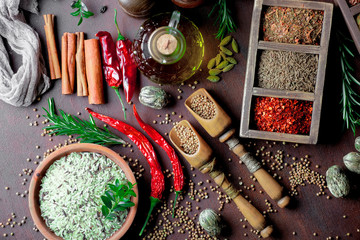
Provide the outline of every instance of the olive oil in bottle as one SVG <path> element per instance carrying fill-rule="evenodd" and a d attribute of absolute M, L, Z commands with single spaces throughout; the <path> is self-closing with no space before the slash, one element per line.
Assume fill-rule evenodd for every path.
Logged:
<path fill-rule="evenodd" d="M 143 23 L 138 32 L 133 44 L 133 48 L 134 58 L 141 72 L 151 80 L 156 83 L 171 84 L 183 82 L 193 76 L 200 67 L 204 54 L 204 42 L 201 33 L 194 23 L 184 16 L 180 16 L 180 12 L 176 11 L 172 13 L 165 13 L 156 15 Z"/>

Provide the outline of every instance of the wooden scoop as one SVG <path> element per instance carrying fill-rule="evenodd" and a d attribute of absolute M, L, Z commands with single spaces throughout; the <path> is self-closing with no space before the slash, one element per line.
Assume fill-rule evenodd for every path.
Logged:
<path fill-rule="evenodd" d="M 273 230 L 273 226 L 267 226 L 264 216 L 251 204 L 243 197 L 241 196 L 239 191 L 230 183 L 226 177 L 224 172 L 216 168 L 216 159 L 213 155 L 213 151 L 210 147 L 196 131 L 191 125 L 188 121 L 184 120 L 178 123 L 181 125 L 190 128 L 196 135 L 199 141 L 199 145 L 197 151 L 191 155 L 184 152 L 180 144 L 180 140 L 176 132 L 175 127 L 171 130 L 169 135 L 170 139 L 173 144 L 177 149 L 185 158 L 189 162 L 191 166 L 195 167 L 203 173 L 208 173 L 214 180 L 226 193 L 235 203 L 240 211 L 254 229 L 261 231 L 261 236 L 265 238 L 270 236 Z"/>
<path fill-rule="evenodd" d="M 245 164 L 250 172 L 254 174 L 259 183 L 268 195 L 277 202 L 278 206 L 282 208 L 286 207 L 290 202 L 290 197 L 283 194 L 283 187 L 266 171 L 262 168 L 260 163 L 259 163 L 247 152 L 237 136 L 235 136 L 235 129 L 231 126 L 232 120 L 216 101 L 212 97 L 204 88 L 201 88 L 188 97 L 185 102 L 185 106 L 196 119 L 212 137 L 218 137 L 221 142 L 225 142 L 229 147 Z M 211 119 L 205 119 L 200 116 L 191 109 L 191 101 L 194 96 L 200 95 L 208 97 L 216 106 L 216 115 Z"/>

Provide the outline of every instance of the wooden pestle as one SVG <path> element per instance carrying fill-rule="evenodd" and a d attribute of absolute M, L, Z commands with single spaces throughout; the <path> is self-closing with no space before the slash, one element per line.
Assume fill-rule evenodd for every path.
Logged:
<path fill-rule="evenodd" d="M 221 107 L 204 88 L 201 88 L 188 97 L 185 102 L 185 106 L 195 118 L 212 137 L 218 137 L 221 142 L 225 142 L 229 147 L 245 164 L 250 172 L 254 174 L 259 183 L 268 195 L 277 202 L 278 206 L 282 208 L 286 207 L 290 202 L 290 197 L 283 193 L 283 187 L 266 171 L 262 168 L 260 163 L 256 161 L 254 157 L 248 153 L 244 147 L 240 142 L 239 138 L 235 134 L 235 129 L 231 126 L 232 122 L 231 118 L 228 115 Z M 191 99 L 197 95 L 207 96 L 215 105 L 216 109 L 215 117 L 211 119 L 205 119 L 201 117 L 191 109 Z"/>
<path fill-rule="evenodd" d="M 188 127 L 195 133 L 199 141 L 198 149 L 195 154 L 190 155 L 184 152 L 180 145 L 180 140 L 174 128 L 170 131 L 169 137 L 172 143 L 177 149 L 185 158 L 190 164 L 192 166 L 198 169 L 203 173 L 208 173 L 214 180 L 225 192 L 234 202 L 237 206 L 240 211 L 254 229 L 261 231 L 261 236 L 265 238 L 270 236 L 273 230 L 273 226 L 266 226 L 266 222 L 264 216 L 251 204 L 243 197 L 241 196 L 239 191 L 230 183 L 226 177 L 224 172 L 216 168 L 216 159 L 213 155 L 213 151 L 210 147 L 196 131 L 191 125 L 188 121 L 184 120 L 178 123 L 179 124 Z"/>

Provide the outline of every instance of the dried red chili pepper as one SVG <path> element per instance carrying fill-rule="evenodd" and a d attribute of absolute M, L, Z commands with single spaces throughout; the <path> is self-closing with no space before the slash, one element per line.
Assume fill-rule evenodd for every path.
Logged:
<path fill-rule="evenodd" d="M 145 157 L 150 167 L 151 174 L 152 176 L 151 185 L 150 208 L 145 222 L 141 231 L 139 235 L 141 236 L 144 230 L 152 212 L 154 208 L 161 200 L 162 196 L 165 186 L 164 176 L 162 172 L 161 167 L 158 161 L 153 147 L 147 138 L 140 132 L 131 126 L 121 121 L 95 112 L 88 108 L 85 109 L 94 117 L 104 122 L 126 135 L 134 142 Z"/>
<path fill-rule="evenodd" d="M 134 104 L 133 108 L 134 114 L 138 122 L 141 127 L 158 145 L 162 147 L 169 157 L 173 168 L 174 178 L 174 185 L 176 196 L 175 195 L 175 200 L 173 206 L 173 216 L 174 218 L 174 213 L 176 202 L 181 191 L 184 185 L 184 177 L 182 167 L 178 157 L 175 151 L 171 145 L 153 128 L 149 125 L 144 122 L 143 121 L 140 117 L 136 109 L 136 107 Z"/>
<path fill-rule="evenodd" d="M 261 97 L 257 97 L 255 100 L 254 114 L 254 118 L 257 130 L 276 132 L 279 132 L 293 134 L 309 134 L 310 130 L 311 122 L 311 117 L 313 108 L 312 106 L 312 102 L 306 101 L 287 99 L 283 98 Z"/>
<path fill-rule="evenodd" d="M 116 48 L 118 59 L 119 59 L 122 72 L 123 80 L 124 92 L 126 97 L 126 101 L 129 102 L 131 101 L 136 85 L 137 71 L 137 66 L 134 60 L 133 53 L 131 50 L 132 46 L 132 44 L 130 40 L 125 38 L 121 33 L 117 23 L 117 11 L 115 8 L 115 23 L 117 28 L 118 34 L 118 36 L 116 44 Z"/>
<path fill-rule="evenodd" d="M 116 48 L 115 44 L 110 33 L 105 31 L 99 31 L 96 35 L 99 39 L 102 51 L 102 56 L 103 68 L 106 81 L 110 87 L 114 89 L 121 103 L 124 114 L 124 117 L 126 121 L 126 114 L 124 105 L 119 92 L 119 88 L 123 80 L 122 77 L 122 73 L 117 55 Z"/>

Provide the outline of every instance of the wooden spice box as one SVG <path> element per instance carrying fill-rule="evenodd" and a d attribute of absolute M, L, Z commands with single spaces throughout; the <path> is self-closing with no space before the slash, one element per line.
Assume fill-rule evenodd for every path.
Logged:
<path fill-rule="evenodd" d="M 360 54 L 360 31 L 358 26 L 356 22 L 356 17 L 360 12 L 360 4 L 354 5 L 356 6 L 351 6 L 348 4 L 348 0 L 336 0 L 337 5 L 340 7 L 342 13 L 350 33 L 358 51 Z"/>
<path fill-rule="evenodd" d="M 275 0 L 255 0 L 252 18 L 246 74 L 243 99 L 240 132 L 240 136 L 250 138 L 292 142 L 310 144 L 316 144 L 318 139 L 321 109 L 326 65 L 333 11 L 333 5 L 328 3 L 313 2 L 309 1 Z M 315 87 L 314 93 L 307 92 L 291 91 L 272 89 L 268 89 L 256 87 L 256 72 L 258 60 L 258 52 L 265 50 L 276 50 L 296 52 L 302 53 L 317 54 L 319 58 Z M 316 10 L 322 10 L 324 14 L 320 45 L 308 45 L 281 43 L 265 41 L 260 40 L 262 31 L 261 27 L 262 15 L 264 9 L 271 6 L 295 8 L 302 8 Z M 255 130 L 251 128 L 253 99 L 258 96 L 284 98 L 302 100 L 313 102 L 313 107 L 312 118 L 309 135 L 292 134 Z"/>

